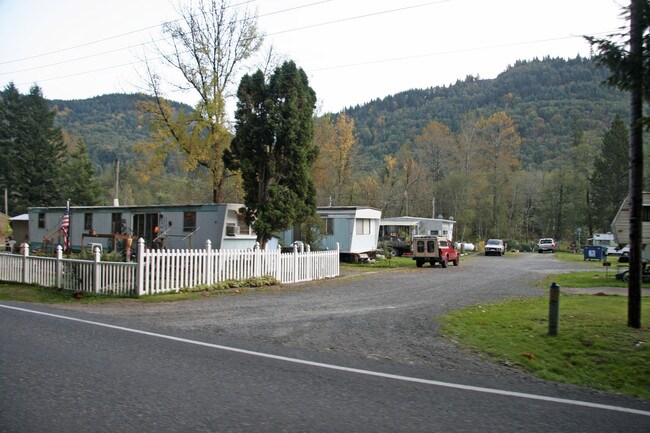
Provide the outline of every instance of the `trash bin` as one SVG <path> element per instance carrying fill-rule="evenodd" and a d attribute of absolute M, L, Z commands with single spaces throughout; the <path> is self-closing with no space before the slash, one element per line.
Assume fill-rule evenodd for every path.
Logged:
<path fill-rule="evenodd" d="M 601 260 L 605 259 L 606 255 L 606 249 L 601 246 L 586 245 L 583 250 L 584 254 L 584 260 Z"/>

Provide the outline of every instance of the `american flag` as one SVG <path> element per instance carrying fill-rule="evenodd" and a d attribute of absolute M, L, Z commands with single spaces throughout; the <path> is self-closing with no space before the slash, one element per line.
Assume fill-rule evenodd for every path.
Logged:
<path fill-rule="evenodd" d="M 69 210 L 69 205 L 68 205 L 61 219 L 60 225 L 60 229 L 63 234 L 63 241 L 64 245 L 63 246 L 64 251 L 68 250 L 70 246 L 69 237 L 69 229 L 70 225 Z"/>

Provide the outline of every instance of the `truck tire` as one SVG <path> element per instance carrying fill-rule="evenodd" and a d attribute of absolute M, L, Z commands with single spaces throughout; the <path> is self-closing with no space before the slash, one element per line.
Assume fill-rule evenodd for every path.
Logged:
<path fill-rule="evenodd" d="M 452 262 L 454 266 L 458 266 L 459 265 L 460 257 L 458 257 L 454 260 L 452 260 Z"/>
<path fill-rule="evenodd" d="M 446 257 L 442 259 L 440 263 L 441 263 L 442 268 L 447 268 L 448 262 L 447 264 L 447 259 Z"/>

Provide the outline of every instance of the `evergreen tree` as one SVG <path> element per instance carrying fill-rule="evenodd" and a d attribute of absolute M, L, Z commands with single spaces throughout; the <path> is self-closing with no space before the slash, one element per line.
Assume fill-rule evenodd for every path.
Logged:
<path fill-rule="evenodd" d="M 22 107 L 20 103 L 21 96 L 18 90 L 11 82 L 0 94 L 0 187 L 8 189 L 10 201 L 15 201 L 18 192 L 14 187 L 19 184 L 19 172 L 16 168 L 18 165 L 18 157 L 20 153 L 20 124 L 19 120 L 25 117 L 21 111 Z"/>
<path fill-rule="evenodd" d="M 267 82 L 262 71 L 258 70 L 254 75 L 246 75 L 242 78 L 238 91 L 238 100 L 236 114 L 236 132 L 229 150 L 224 153 L 224 161 L 229 170 L 240 171 L 243 181 L 247 222 L 254 225 L 260 244 L 264 247 L 273 232 L 287 229 L 296 224 L 313 222 L 316 208 L 316 193 L 310 172 L 319 151 L 312 141 L 313 135 L 313 115 L 316 99 L 315 93 L 309 86 L 306 73 L 290 60 L 276 69 Z"/>
<path fill-rule="evenodd" d="M 3 177 L 4 185 L 10 192 L 9 208 L 12 214 L 25 212 L 29 206 L 41 206 L 62 205 L 60 178 L 61 159 L 65 150 L 61 129 L 53 127 L 55 113 L 51 111 L 38 86 L 33 86 L 28 95 L 20 95 L 11 82 L 0 95 L 0 137 L 4 162 L 0 163 L 5 172 Z"/>
<path fill-rule="evenodd" d="M 101 204 L 101 194 L 99 181 L 95 177 L 95 171 L 92 163 L 88 155 L 86 146 L 82 139 L 77 140 L 76 148 L 69 151 L 66 162 L 62 167 L 61 185 L 62 191 L 62 197 L 72 199 L 76 205 L 92 206 Z"/>
<path fill-rule="evenodd" d="M 597 230 L 610 231 L 612 222 L 621 204 L 628 194 L 629 180 L 628 172 L 629 168 L 628 154 L 629 136 L 628 127 L 620 115 L 616 115 L 611 124 L 610 128 L 604 135 L 600 154 L 596 158 L 594 162 L 594 170 L 590 180 L 593 193 L 594 206 L 597 210 L 595 217 L 595 226 Z"/>

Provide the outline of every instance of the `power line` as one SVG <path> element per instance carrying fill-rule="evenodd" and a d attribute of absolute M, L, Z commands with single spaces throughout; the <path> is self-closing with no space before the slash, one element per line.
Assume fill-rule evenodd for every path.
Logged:
<path fill-rule="evenodd" d="M 324 22 L 280 31 L 269 34 L 270 36 L 330 25 L 343 22 L 367 18 L 412 9 L 448 2 L 453 0 L 436 0 L 414 5 L 396 8 Z M 84 47 L 159 27 L 181 20 L 179 19 L 160 24 L 139 29 L 97 40 L 53 51 L 10 61 L 0 62 L 1 65 L 42 57 Z M 103 55 L 147 45 L 164 40 L 165 38 L 155 40 L 141 43 L 89 55 L 33 67 L 1 73 L 0 76 L 30 71 L 69 63 L 80 60 L 84 60 Z M 333 0 L 322 0 L 316 2 L 276 11 L 260 15 L 260 17 L 265 17 L 314 6 L 319 4 L 331 2 Z M 250 0 L 239 4 L 237 6 L 254 1 Z"/>
<path fill-rule="evenodd" d="M 582 37 L 573 35 L 553 38 L 479 47 L 473 47 L 455 50 L 415 54 L 408 56 L 403 56 L 371 60 L 340 65 L 327 65 L 309 70 L 310 73 L 375 64 L 402 61 L 433 56 L 446 55 L 523 45 L 533 44 Z M 269 35 L 274 35 L 299 31 L 310 28 L 318 27 L 376 16 L 448 2 L 453 0 L 436 0 L 417 4 L 353 16 L 275 32 Z M 152 41 L 106 51 L 77 58 L 6 73 L 0 73 L 0 76 L 54 66 L 75 61 L 82 60 L 165 40 L 164 38 Z M 123 63 L 85 71 L 36 80 L 38 82 L 50 81 L 84 75 L 143 63 L 143 59 L 131 62 Z M 55 51 L 54 53 L 81 47 L 158 27 L 179 20 L 174 20 L 155 26 L 151 26 L 91 42 Z M 284 13 L 294 10 L 311 7 L 317 5 L 330 2 L 332 0 L 322 0 L 290 8 L 276 11 L 261 15 L 262 17 Z M 239 4 L 251 3 L 251 0 Z M 31 84 L 25 82 L 18 85 Z"/>
<path fill-rule="evenodd" d="M 309 25 L 272 33 L 269 35 L 274 35 L 286 33 L 318 27 L 349 21 L 361 19 L 391 13 L 433 5 L 453 1 L 451 0 L 438 0 L 425 3 L 403 7 L 381 11 L 351 17 L 343 18 L 331 21 Z"/>
<path fill-rule="evenodd" d="M 178 18 L 180 19 L 168 21 L 158 24 L 103 38 L 88 42 L 56 50 L 30 56 L 12 60 L 0 62 L 0 65 L 10 64 L 47 56 L 77 49 L 93 45 L 127 36 L 149 30 L 161 27 L 180 21 L 183 18 Z M 332 1 L 333 0 L 322 0 L 316 2 L 276 11 L 261 15 L 261 17 L 275 15 L 291 11 L 309 7 Z M 80 58 L 83 59 L 130 48 L 132 47 L 124 47 L 105 52 Z M 255 0 L 248 0 L 228 7 L 237 7 L 246 4 L 255 2 Z M 77 60 L 73 59 L 57 63 L 55 65 Z M 152 42 L 144 42 L 135 46 L 143 46 Z M 22 72 L 25 70 L 20 70 L 12 72 Z M 28 70 L 38 69 L 35 67 Z M 52 65 L 46 65 L 42 67 L 47 67 Z"/>
<path fill-rule="evenodd" d="M 443 55 L 450 55 L 468 52 L 480 51 L 526 45 L 531 45 L 536 44 L 585 37 L 580 35 L 571 35 L 567 36 L 528 41 L 516 42 L 501 44 L 476 47 L 445 51 L 417 54 L 383 59 L 371 60 L 363 62 L 358 62 L 340 65 L 311 69 L 310 72 L 316 72 L 368 65 L 393 62 Z M 607 34 L 611 32 L 599 32 L 591 35 L 592 36 Z"/>

